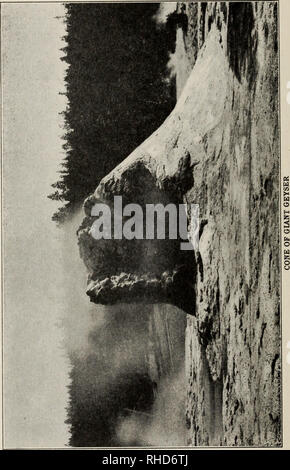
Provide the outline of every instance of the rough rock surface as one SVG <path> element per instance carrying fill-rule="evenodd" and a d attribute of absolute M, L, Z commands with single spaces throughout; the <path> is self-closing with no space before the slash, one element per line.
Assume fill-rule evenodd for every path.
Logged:
<path fill-rule="evenodd" d="M 273 2 L 249 2 L 245 4 L 205 3 L 178 5 L 188 15 L 188 28 L 183 37 L 188 62 L 193 66 L 203 47 L 208 44 L 210 33 L 215 24 L 221 32 L 221 47 L 225 50 L 229 66 L 226 78 L 226 96 L 224 100 L 223 115 L 215 128 L 203 136 L 204 152 L 202 162 L 195 170 L 195 183 L 187 198 L 199 202 L 202 216 L 208 221 L 200 241 L 200 269 L 197 281 L 196 318 L 188 317 L 186 337 L 186 362 L 188 382 L 187 418 L 189 445 L 204 445 L 273 446 L 281 444 L 281 406 L 279 280 L 279 162 L 277 4 Z M 216 89 L 217 95 L 225 91 Z"/>
<path fill-rule="evenodd" d="M 90 273 L 88 293 L 93 301 L 106 303 L 125 302 L 168 302 L 188 312 L 186 339 L 186 370 L 188 386 L 186 419 L 189 445 L 252 445 L 273 446 L 281 443 L 279 269 L 279 155 L 277 2 L 199 3 L 178 4 L 178 11 L 186 15 L 188 21 L 178 30 L 176 56 L 178 89 L 182 90 L 175 109 L 160 128 L 102 181 L 92 196 L 85 203 L 86 217 L 79 231 L 80 253 Z M 179 242 L 170 240 L 94 240 L 90 232 L 93 221 L 90 212 L 95 202 L 105 202 L 112 205 L 114 195 L 122 195 L 126 203 L 185 202 L 199 204 L 204 227 L 198 253 L 180 251 Z M 172 283 L 174 271 L 183 273 L 176 276 L 177 284 Z"/>

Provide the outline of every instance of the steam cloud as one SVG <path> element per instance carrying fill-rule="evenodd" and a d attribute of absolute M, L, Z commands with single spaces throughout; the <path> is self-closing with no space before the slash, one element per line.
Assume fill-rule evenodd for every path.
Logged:
<path fill-rule="evenodd" d="M 134 413 L 129 417 L 122 420 L 118 423 L 117 434 L 121 445 L 129 446 L 137 440 L 143 446 L 184 446 L 186 441 L 185 414 L 185 389 L 186 391 L 184 370 L 182 367 L 177 375 L 172 374 L 162 380 L 159 386 L 156 398 L 150 414 L 142 414 Z"/>
<path fill-rule="evenodd" d="M 155 15 L 154 18 L 157 24 L 165 24 L 167 20 L 168 15 L 169 15 L 175 11 L 176 11 L 177 6 L 177 2 L 163 2 L 165 3 L 161 3 L 159 9 Z"/>
<path fill-rule="evenodd" d="M 80 368 L 73 366 L 78 385 L 78 395 L 88 409 L 88 413 L 92 413 L 95 405 L 116 395 L 126 383 L 132 384 L 134 400 L 136 394 L 140 393 L 139 403 L 147 399 L 151 406 L 143 412 L 127 403 L 120 403 L 118 415 L 115 420 L 115 445 L 185 445 L 185 385 L 184 362 L 184 327 L 185 315 L 173 307 L 167 306 L 120 305 L 107 307 L 91 304 L 85 293 L 86 289 L 87 273 L 79 254 L 76 236 L 76 231 L 84 214 L 80 210 L 61 228 L 63 248 L 64 278 L 63 286 L 65 299 L 62 324 L 65 338 L 65 347 L 68 355 L 76 358 Z M 146 394 L 150 395 L 150 388 L 144 390 L 144 384 L 138 382 L 138 377 L 144 377 L 148 373 L 152 384 L 156 382 L 155 399 L 146 398 Z M 161 379 L 158 378 L 156 362 L 161 361 Z M 170 336 L 171 350 L 168 354 L 168 327 Z M 151 333 L 147 330 L 150 322 Z M 93 401 L 86 401 L 91 399 L 93 393 Z M 101 441 L 94 444 L 99 445 Z M 92 362 L 94 356 L 96 360 Z"/>

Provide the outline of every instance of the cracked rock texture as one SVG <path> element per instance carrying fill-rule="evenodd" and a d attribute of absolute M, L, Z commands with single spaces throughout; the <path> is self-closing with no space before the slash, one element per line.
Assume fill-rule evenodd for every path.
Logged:
<path fill-rule="evenodd" d="M 208 221 L 200 240 L 199 274 L 197 278 L 196 317 L 188 317 L 186 335 L 187 411 L 188 445 L 276 446 L 281 443 L 281 400 L 279 280 L 279 152 L 277 6 L 276 2 L 218 3 L 178 4 L 179 11 L 186 13 L 188 20 L 187 30 L 180 37 L 182 54 L 181 79 L 184 80 L 184 71 L 194 67 L 209 39 L 211 30 L 215 27 L 220 31 L 220 44 L 226 55 L 228 63 L 224 88 L 215 90 L 217 95 L 223 94 L 223 113 L 217 125 L 202 137 L 203 148 L 202 164 L 195 168 L 195 184 L 187 195 L 188 200 L 198 202 L 202 217 Z M 220 75 L 224 66 L 221 62 L 214 73 Z"/>

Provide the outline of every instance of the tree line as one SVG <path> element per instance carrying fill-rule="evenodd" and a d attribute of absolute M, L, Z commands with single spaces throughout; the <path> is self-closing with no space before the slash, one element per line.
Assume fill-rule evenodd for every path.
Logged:
<path fill-rule="evenodd" d="M 62 206 L 53 216 L 54 221 L 61 223 L 79 206 L 88 195 L 94 191 L 100 180 L 139 145 L 164 121 L 175 105 L 175 81 L 171 79 L 167 65 L 169 58 L 175 47 L 175 20 L 159 25 L 154 18 L 158 11 L 159 4 L 150 4 L 65 4 L 65 34 L 62 60 L 68 64 L 65 77 L 66 93 L 68 102 L 67 109 L 62 113 L 64 124 L 63 147 L 65 155 L 59 175 L 59 180 L 52 184 L 53 192 L 47 197 L 64 202 Z"/>
<path fill-rule="evenodd" d="M 159 25 L 154 18 L 158 11 L 159 4 L 65 4 L 65 34 L 62 60 L 68 64 L 65 79 L 68 107 L 63 113 L 64 128 L 63 147 L 65 155 L 59 175 L 59 180 L 53 184 L 53 192 L 49 197 L 54 200 L 62 201 L 63 205 L 52 217 L 60 225 L 80 206 L 85 198 L 94 191 L 100 180 L 149 136 L 166 118 L 173 108 L 176 100 L 175 81 L 171 78 L 167 65 L 169 58 L 175 47 L 175 21 Z M 119 307 L 117 311 L 107 313 L 105 326 L 89 333 L 89 351 L 83 354 L 70 353 L 71 366 L 67 415 L 70 432 L 70 445 L 81 446 L 120 445 L 117 429 L 119 421 L 134 412 L 150 416 L 156 385 L 150 377 L 148 366 L 148 308 Z"/>

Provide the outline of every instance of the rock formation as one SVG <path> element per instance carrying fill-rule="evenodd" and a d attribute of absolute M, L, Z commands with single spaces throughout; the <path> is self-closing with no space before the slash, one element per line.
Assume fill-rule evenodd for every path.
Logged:
<path fill-rule="evenodd" d="M 277 2 L 224 2 L 178 4 L 178 12 L 188 18 L 178 30 L 175 62 L 177 66 L 177 89 L 182 90 L 174 110 L 161 127 L 106 177 L 85 203 L 86 216 L 79 230 L 80 253 L 89 271 L 88 295 L 97 303 L 137 302 L 170 303 L 188 312 L 186 336 L 186 369 L 188 388 L 186 419 L 189 445 L 253 445 L 272 446 L 281 443 L 279 268 L 279 147 Z M 180 250 L 180 240 L 95 240 L 90 231 L 94 219 L 90 210 L 96 202 L 104 202 L 112 206 L 115 195 L 122 195 L 125 203 L 198 203 L 203 226 L 198 253 Z"/>

